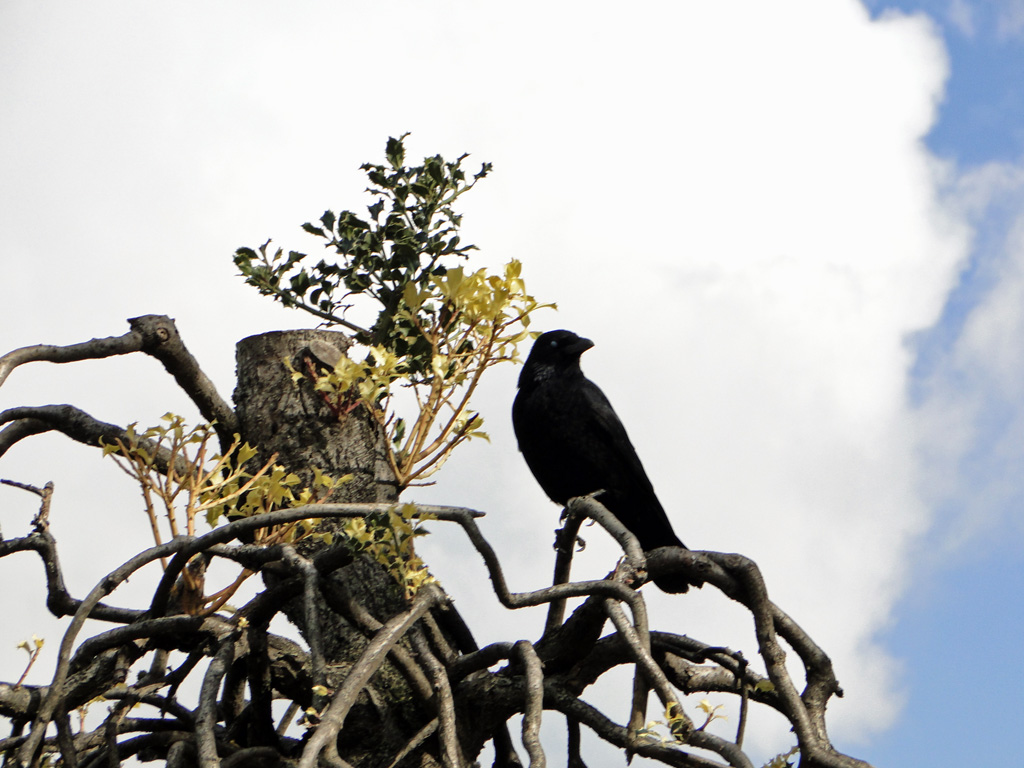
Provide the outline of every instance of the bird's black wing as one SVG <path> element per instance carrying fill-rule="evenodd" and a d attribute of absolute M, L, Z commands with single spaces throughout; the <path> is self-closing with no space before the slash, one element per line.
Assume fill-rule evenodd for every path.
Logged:
<path fill-rule="evenodd" d="M 629 438 L 624 426 L 607 398 L 599 387 L 588 379 L 584 378 L 581 388 L 581 394 L 586 404 L 586 410 L 592 423 L 589 430 L 606 450 L 609 455 L 602 463 L 606 472 L 614 467 L 617 471 L 612 472 L 613 479 L 617 480 L 616 485 L 624 490 L 628 487 L 632 492 L 648 490 L 653 494 L 653 487 L 647 476 L 637 453 Z"/>
<path fill-rule="evenodd" d="M 676 536 L 624 427 L 604 393 L 594 384 L 581 375 L 566 377 L 532 378 L 524 376 L 513 405 L 513 423 L 520 449 L 532 473 L 550 499 L 564 505 L 570 498 L 604 490 L 599 499 L 638 539 L 642 548 L 648 550 L 663 546 L 684 546 Z M 667 593 L 687 592 L 689 581 L 684 577 L 671 576 L 658 579 L 655 583 Z"/>
<path fill-rule="evenodd" d="M 606 493 L 601 499 L 623 524 L 635 534 L 645 550 L 663 546 L 684 546 L 676 535 L 621 421 L 603 392 L 591 381 L 584 379 L 581 390 L 591 422 L 590 433 L 595 444 L 603 446 L 599 452 Z"/>

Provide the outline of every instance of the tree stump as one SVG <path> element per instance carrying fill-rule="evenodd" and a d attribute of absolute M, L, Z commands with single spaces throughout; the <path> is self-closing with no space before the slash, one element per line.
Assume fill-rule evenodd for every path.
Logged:
<path fill-rule="evenodd" d="M 383 431 L 362 405 L 339 416 L 313 387 L 308 366 L 330 367 L 334 361 L 323 358 L 346 353 L 352 342 L 344 333 L 319 330 L 274 331 L 244 339 L 237 346 L 237 383 L 234 397 L 241 438 L 257 448 L 260 466 L 277 453 L 276 462 L 300 477 L 304 486 L 313 484 L 314 468 L 334 477 L 352 474 L 352 480 L 339 487 L 330 498 L 332 502 L 390 503 L 398 500 L 397 484 L 386 457 Z M 309 627 L 309 615 L 300 595 L 290 598 L 283 611 L 309 642 L 311 632 L 320 635 L 331 688 L 336 688 L 372 638 L 364 619 L 352 614 L 354 606 L 363 609 L 380 624 L 409 607 L 391 574 L 367 557 L 347 558 L 343 552 L 336 560 L 345 564 L 320 576 L 332 581 L 340 601 L 348 598 L 349 611 L 323 608 L 316 612 L 318 627 Z M 371 681 L 347 719 L 339 744 L 339 754 L 353 767 L 383 765 L 433 717 L 410 688 L 407 672 L 388 661 Z M 310 560 L 329 547 L 320 541 L 305 538 L 295 549 Z M 437 766 L 430 743 L 402 765 Z M 318 530 L 339 533 L 341 521 L 322 521 Z M 402 647 L 411 658 L 416 656 L 406 639 Z M 289 367 L 306 375 L 296 382 Z M 273 586 L 274 575 L 264 574 L 269 586 Z"/>
<path fill-rule="evenodd" d="M 397 500 L 397 487 L 385 453 L 384 434 L 362 405 L 340 419 L 309 382 L 308 363 L 323 367 L 331 364 L 312 351 L 327 348 L 342 356 L 352 343 L 349 337 L 339 332 L 319 330 L 295 330 L 272 332 L 245 338 L 237 344 L 237 381 L 234 398 L 242 437 L 259 450 L 259 460 L 264 463 L 276 452 L 277 462 L 301 477 L 305 485 L 312 482 L 314 468 L 338 476 L 351 473 L 354 479 L 343 487 L 335 501 L 391 503 Z M 286 362 L 308 378 L 294 383 Z"/>

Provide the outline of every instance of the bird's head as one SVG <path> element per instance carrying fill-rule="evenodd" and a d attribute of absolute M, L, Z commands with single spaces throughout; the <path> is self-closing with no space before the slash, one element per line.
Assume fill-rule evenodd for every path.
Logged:
<path fill-rule="evenodd" d="M 527 383 L 542 380 L 569 371 L 579 371 L 579 358 L 582 353 L 594 346 L 593 342 L 567 330 L 555 330 L 544 333 L 536 339 L 527 359 L 519 380 L 520 387 Z"/>

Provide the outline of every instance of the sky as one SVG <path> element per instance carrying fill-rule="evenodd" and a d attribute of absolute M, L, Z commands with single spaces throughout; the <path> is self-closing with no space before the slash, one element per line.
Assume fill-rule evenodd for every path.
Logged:
<path fill-rule="evenodd" d="M 744 553 L 759 562 L 773 598 L 829 652 L 847 695 L 828 709 L 834 745 L 877 766 L 1006 764 L 1024 720 L 1024 667 L 1016 653 L 1022 633 L 1024 409 L 1024 175 L 1024 4 L 1017 1 L 879 2 L 796 0 L 701 3 L 325 3 L 37 3 L 9 0 L 0 6 L 0 165 L 1 352 L 37 343 L 65 344 L 126 332 L 126 317 L 167 313 L 223 395 L 233 390 L 235 342 L 251 334 L 315 324 L 260 297 L 236 276 L 230 254 L 272 238 L 287 246 L 313 248 L 298 227 L 330 208 L 359 210 L 368 204 L 359 164 L 382 159 L 386 139 L 409 131 L 408 156 L 462 154 L 495 169 L 465 200 L 464 240 L 480 246 L 476 264 L 494 269 L 519 258 L 531 293 L 560 307 L 535 319 L 537 329 L 567 327 L 596 341 L 582 362 L 616 407 L 681 538 L 693 548 Z M 486 379 L 477 402 L 492 440 L 461 448 L 432 486 L 409 498 L 483 509 L 484 526 L 520 590 L 541 587 L 550 573 L 550 542 L 557 515 L 517 454 L 508 416 L 518 371 L 509 366 Z M 48 434 L 25 441 L 0 459 L 0 478 L 57 486 L 52 520 L 70 586 L 79 594 L 149 542 L 136 488 L 99 452 Z M 71 402 L 104 421 L 152 425 L 167 411 L 198 415 L 153 359 L 131 357 L 59 366 L 37 363 L 17 370 L 0 390 L 0 408 Z M 481 618 L 480 641 L 536 637 L 543 615 L 509 616 L 489 596 L 484 571 L 458 533 L 435 528 L 423 547 L 430 565 L 461 606 Z M 0 609 L 22 618 L 0 628 L 0 680 L 17 679 L 25 662 L 17 643 L 36 633 L 49 643 L 31 682 L 46 683 L 63 625 L 42 611 L 42 571 L 24 558 L 0 560 Z M 755 653 L 749 619 L 706 588 L 683 598 L 647 593 L 656 626 Z M 8 539 L 26 532 L 36 503 L 24 493 L 0 487 L 0 527 Z M 750 723 L 755 760 L 789 749 L 791 736 L 769 716 Z M 596 531 L 579 565 L 580 576 L 604 574 L 618 554 Z M 621 765 L 621 755 L 588 743 L 589 765 Z M 125 605 L 146 599 L 146 577 L 116 593 Z M 615 688 L 596 693 L 615 719 Z M 545 739 L 558 744 L 551 717 Z"/>

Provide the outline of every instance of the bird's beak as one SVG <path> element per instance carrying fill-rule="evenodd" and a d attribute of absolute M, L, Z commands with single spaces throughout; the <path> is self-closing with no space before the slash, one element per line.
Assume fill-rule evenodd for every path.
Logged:
<path fill-rule="evenodd" d="M 593 347 L 594 343 L 590 339 L 579 337 L 567 350 L 573 354 L 580 355 L 587 350 Z"/>

